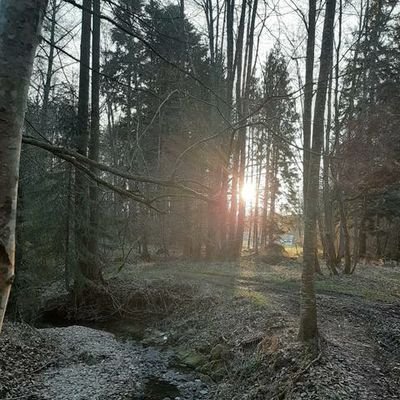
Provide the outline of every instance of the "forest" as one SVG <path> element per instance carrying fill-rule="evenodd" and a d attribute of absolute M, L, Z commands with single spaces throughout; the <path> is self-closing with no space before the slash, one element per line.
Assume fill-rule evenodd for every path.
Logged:
<path fill-rule="evenodd" d="M 400 3 L 393 0 L 0 0 L 0 399 L 63 400 L 286 400 L 399 400 L 400 396 Z"/>

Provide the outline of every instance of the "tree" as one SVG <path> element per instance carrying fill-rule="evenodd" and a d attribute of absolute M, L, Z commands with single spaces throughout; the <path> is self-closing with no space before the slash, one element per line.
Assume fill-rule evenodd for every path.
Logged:
<path fill-rule="evenodd" d="M 150 48 L 118 28 L 113 28 L 111 32 L 113 48 L 105 53 L 106 60 L 102 71 L 109 76 L 114 76 L 119 81 L 104 79 L 102 89 L 114 121 L 109 132 L 112 154 L 108 148 L 102 148 L 102 157 L 111 158 L 115 166 L 169 178 L 174 170 L 177 157 L 190 145 L 206 135 L 211 125 L 208 118 L 209 109 L 209 93 L 180 70 L 186 70 L 200 78 L 208 87 L 213 78 L 206 48 L 190 22 L 184 18 L 182 27 L 182 8 L 173 5 L 163 6 L 153 2 L 144 7 L 141 2 L 120 1 L 113 11 L 116 20 L 130 32 L 142 29 Z M 128 204 L 116 204 L 114 210 L 121 225 L 126 224 L 123 234 L 130 240 L 139 240 L 143 258 L 147 258 L 145 241 L 159 241 L 160 250 L 165 248 L 169 236 L 180 242 L 189 254 L 195 254 L 189 248 L 200 249 L 203 241 L 203 224 L 198 223 L 198 230 L 194 226 L 203 219 L 198 217 L 198 209 L 191 198 L 178 199 L 172 203 L 166 193 L 161 193 L 163 200 L 158 203 L 167 211 L 166 215 L 160 216 L 155 215 L 133 201 Z M 190 155 L 179 163 L 179 177 L 206 185 L 208 177 L 207 168 L 209 160 L 205 146 L 196 148 Z M 157 188 L 142 184 L 125 182 L 121 184 L 130 184 L 130 190 L 139 192 L 148 196 L 156 192 Z M 156 228 L 160 222 L 164 228 L 160 233 Z M 176 215 L 185 217 L 176 222 Z M 189 246 L 194 239 L 196 246 Z M 118 110 L 114 119 L 114 109 Z M 165 62 L 166 57 L 172 64 Z M 175 198 L 178 193 L 171 193 Z"/>
<path fill-rule="evenodd" d="M 316 228 L 317 224 L 320 166 L 322 145 L 324 134 L 324 121 L 328 83 L 332 57 L 334 34 L 334 24 L 336 0 L 327 0 L 326 7 L 321 50 L 319 76 L 315 104 L 313 127 L 312 144 L 308 171 L 304 170 L 305 178 L 307 183 L 304 206 L 304 227 L 303 264 L 301 288 L 301 305 L 299 338 L 304 341 L 313 339 L 318 336 L 316 300 L 314 284 L 315 257 L 317 249 L 317 233 Z"/>
<path fill-rule="evenodd" d="M 75 273 L 75 281 L 76 287 L 85 286 L 85 281 L 102 282 L 102 274 L 99 265 L 95 262 L 91 262 L 92 255 L 89 251 L 89 200 L 87 177 L 79 170 L 75 170 L 75 246 L 77 259 Z M 85 157 L 88 153 L 89 137 L 89 89 L 90 81 L 89 77 L 91 30 L 91 14 L 92 0 L 83 0 L 80 57 L 79 90 L 78 105 L 78 122 L 76 142 L 77 152 Z M 97 17 L 96 22 L 96 30 L 93 35 L 98 43 L 99 27 L 97 26 L 99 22 Z M 96 153 L 97 137 L 92 140 L 92 152 Z M 96 97 L 98 90 L 95 82 L 94 89 L 95 102 L 97 102 Z M 94 121 L 96 121 L 97 115 L 96 110 Z M 95 60 L 95 68 L 99 68 L 98 67 Z M 97 131 L 93 133 L 97 136 Z M 91 156 L 97 156 L 95 153 Z M 92 237 L 92 246 L 94 245 Z M 94 193 L 92 189 L 92 197 Z"/>
<path fill-rule="evenodd" d="M 280 49 L 277 44 L 268 55 L 263 71 L 263 96 L 264 100 L 270 99 L 262 114 L 263 128 L 262 144 L 265 149 L 265 156 L 266 180 L 264 191 L 265 203 L 263 217 L 263 243 L 264 247 L 273 245 L 279 233 L 276 218 L 276 205 L 280 191 L 285 182 L 289 192 L 293 190 L 293 183 L 297 175 L 289 163 L 295 158 L 290 143 L 295 142 L 296 122 L 298 117 L 293 99 L 290 98 L 290 82 L 287 62 L 281 53 Z"/>
<path fill-rule="evenodd" d="M 354 270 L 360 257 L 399 259 L 399 247 L 396 233 L 399 227 L 398 212 L 398 172 L 397 161 L 399 153 L 397 135 L 399 124 L 398 112 L 395 112 L 400 85 L 396 72 L 400 62 L 398 39 L 399 28 L 394 13 L 394 3 L 390 2 L 370 1 L 360 13 L 359 24 L 353 54 L 347 61 L 343 83 L 343 94 L 340 100 L 341 123 L 335 136 L 335 154 L 338 159 L 333 159 L 334 183 L 336 187 L 341 229 L 341 239 L 345 264 L 344 273 L 351 274 Z"/>
<path fill-rule="evenodd" d="M 95 161 L 99 161 L 100 133 L 100 56 L 100 0 L 93 0 L 93 20 L 92 43 L 92 71 L 91 94 L 91 124 L 89 148 L 89 158 Z M 98 256 L 99 251 L 98 247 L 99 225 L 99 191 L 96 183 L 92 182 L 89 189 L 89 221 L 88 242 L 89 262 L 91 265 L 90 270 L 98 270 L 101 268 L 97 265 L 100 261 Z M 92 168 L 92 173 L 96 174 L 97 172 L 95 168 Z"/>
<path fill-rule="evenodd" d="M 2 325 L 12 283 L 14 278 L 16 209 L 18 182 L 18 175 L 22 130 L 29 84 L 35 52 L 39 41 L 40 29 L 47 3 L 47 0 L 0 0 L 0 145 L 0 332 Z"/>
<path fill-rule="evenodd" d="M 44 87 L 43 90 L 43 102 L 40 119 L 40 128 L 42 132 L 46 132 L 47 127 L 49 100 L 50 96 L 51 84 L 54 70 L 55 46 L 54 48 L 55 41 L 56 19 L 57 15 L 60 5 L 56 0 L 51 0 L 51 16 L 49 29 L 50 33 L 49 44 L 49 50 L 47 68 Z"/>
<path fill-rule="evenodd" d="M 303 199 L 305 197 L 308 186 L 307 180 L 308 176 L 311 141 L 312 115 L 313 85 L 314 67 L 315 36 L 316 22 L 316 0 L 309 0 L 309 8 L 307 32 L 306 66 L 305 75 L 304 96 L 303 119 L 303 168 L 304 172 L 303 185 Z"/>

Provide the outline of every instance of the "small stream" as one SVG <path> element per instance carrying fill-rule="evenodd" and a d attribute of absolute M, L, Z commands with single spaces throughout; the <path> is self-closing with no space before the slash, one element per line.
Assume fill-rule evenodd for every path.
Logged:
<path fill-rule="evenodd" d="M 149 325 L 141 321 L 123 320 L 79 324 L 75 325 L 69 321 L 56 320 L 48 321 L 41 321 L 38 327 L 60 343 L 61 351 L 68 356 L 60 362 L 58 367 L 53 367 L 51 371 L 45 371 L 42 375 L 49 392 L 55 393 L 49 397 L 53 400 L 71 399 L 71 394 L 79 390 L 82 394 L 77 396 L 73 395 L 73 399 L 86 400 L 88 395 L 94 399 L 169 400 L 206 400 L 211 398 L 211 388 L 195 376 L 194 371 L 183 370 L 177 366 L 174 350 L 162 343 L 163 337 L 161 332 L 155 331 L 161 342 L 149 345 L 145 339 L 152 333 Z M 112 382 L 103 388 L 97 384 L 93 384 L 94 377 L 103 377 L 104 381 Z M 74 388 L 68 388 L 68 382 L 75 381 Z M 62 388 L 61 392 L 56 388 Z"/>

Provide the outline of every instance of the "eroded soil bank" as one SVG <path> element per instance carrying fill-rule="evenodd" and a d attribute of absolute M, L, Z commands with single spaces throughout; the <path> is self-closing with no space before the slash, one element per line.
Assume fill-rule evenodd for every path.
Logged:
<path fill-rule="evenodd" d="M 366 266 L 350 277 L 319 277 L 317 284 L 321 339 L 318 353 L 303 347 L 296 340 L 299 299 L 298 290 L 300 267 L 295 263 L 273 266 L 250 260 L 244 260 L 240 263 L 190 264 L 149 264 L 127 268 L 111 280 L 113 293 L 117 290 L 124 295 L 114 299 L 120 309 L 130 306 L 122 320 L 113 314 L 113 322 L 104 322 L 105 314 L 101 315 L 102 321 L 88 322 L 91 327 L 74 325 L 55 328 L 35 329 L 9 322 L 0 340 L 2 351 L 0 358 L 1 377 L 0 398 L 63 399 L 219 399 L 223 400 L 260 399 L 400 399 L 400 287 L 400 269 Z"/>

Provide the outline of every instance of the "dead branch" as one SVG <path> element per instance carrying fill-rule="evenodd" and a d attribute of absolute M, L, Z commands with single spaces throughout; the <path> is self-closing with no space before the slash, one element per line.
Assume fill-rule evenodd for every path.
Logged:
<path fill-rule="evenodd" d="M 115 191 L 119 191 L 119 193 L 130 197 L 137 201 L 147 205 L 150 204 L 148 200 L 143 200 L 143 198 L 121 188 L 117 188 L 111 184 L 99 178 L 95 179 L 86 172 L 87 168 L 84 165 L 90 166 L 102 171 L 107 172 L 125 179 L 143 183 L 148 183 L 170 188 L 174 188 L 184 193 L 192 195 L 194 197 L 207 202 L 214 201 L 206 194 L 204 194 L 186 186 L 175 179 L 165 180 L 158 178 L 132 174 L 95 161 L 74 151 L 64 147 L 55 145 L 38 140 L 30 136 L 23 136 L 22 143 L 41 148 L 48 151 L 61 158 L 73 164 L 82 170 L 93 179 L 99 183 Z"/>

